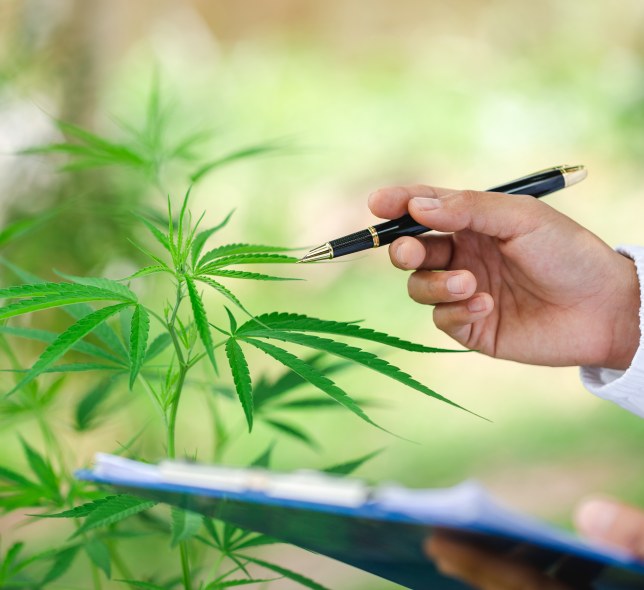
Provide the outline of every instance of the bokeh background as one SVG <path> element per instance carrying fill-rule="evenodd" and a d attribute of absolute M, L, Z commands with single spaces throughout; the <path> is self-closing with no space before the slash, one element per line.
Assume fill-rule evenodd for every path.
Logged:
<path fill-rule="evenodd" d="M 16 156 L 21 149 L 61 139 L 53 120 L 59 118 L 117 138 L 124 132 L 115 121 L 138 122 L 144 115 L 150 90 L 156 77 L 171 120 L 170 132 L 210 130 L 212 137 L 200 146 L 204 159 L 255 142 L 275 140 L 288 147 L 282 153 L 234 164 L 208 177 L 194 193 L 193 211 L 206 210 L 205 225 L 216 224 L 233 206 L 237 211 L 221 239 L 307 247 L 373 223 L 365 202 L 370 191 L 387 184 L 422 183 L 459 188 L 484 188 L 551 165 L 584 163 L 590 170 L 585 183 L 548 198 L 548 202 L 613 244 L 642 242 L 644 211 L 644 5 L 640 0 L 610 1 L 547 0 L 530 3 L 505 0 L 476 1 L 270 0 L 234 2 L 183 0 L 1 0 L 0 5 L 0 220 L 2 224 L 54 211 L 37 229 L 2 245 L 2 255 L 33 272 L 51 277 L 51 269 L 122 276 L 141 260 L 126 238 L 140 231 L 123 217 L 122 210 L 139 205 L 163 208 L 163 198 L 134 175 L 107 170 L 70 176 L 59 172 L 60 158 Z M 644 506 L 644 421 L 584 391 L 575 368 L 529 367 L 472 354 L 424 356 L 392 353 L 388 358 L 440 393 L 491 419 L 489 423 L 427 398 L 389 380 L 356 369 L 342 379 L 349 392 L 375 400 L 370 413 L 384 426 L 418 444 L 396 439 L 337 412 L 320 412 L 306 417 L 307 427 L 321 445 L 317 452 L 290 438 L 279 438 L 274 453 L 275 468 L 321 467 L 383 448 L 358 474 L 375 482 L 395 480 L 409 486 L 436 487 L 475 477 L 507 503 L 568 527 L 574 503 L 591 492 L 610 493 Z M 371 327 L 428 344 L 451 347 L 451 342 L 433 327 L 430 310 L 407 299 L 405 274 L 390 267 L 385 249 L 330 264 L 296 269 L 306 283 L 239 286 L 239 294 L 254 312 L 285 310 L 341 320 L 363 319 Z M 91 437 L 80 437 L 65 429 L 66 409 L 63 403 L 49 416 L 76 450 L 79 465 L 138 428 L 149 407 L 141 395 Z M 336 589 L 389 589 L 394 585 L 296 549 L 278 549 L 279 560 Z M 195 395 L 180 412 L 179 445 L 189 455 L 208 445 L 212 425 L 202 418 L 203 400 Z M 250 436 L 242 436 L 225 462 L 244 465 L 276 436 L 260 426 Z M 21 528 L 0 518 L 0 533 L 8 539 L 32 538 L 45 545 L 60 533 L 48 523 Z M 20 464 L 16 433 L 30 433 L 29 423 L 2 427 L 0 445 L 9 464 Z M 178 200 L 188 186 L 179 171 L 165 179 Z M 227 419 L 239 422 L 242 412 L 231 404 Z M 164 303 L 152 284 L 147 295 Z M 150 441 L 149 455 L 160 450 Z"/>

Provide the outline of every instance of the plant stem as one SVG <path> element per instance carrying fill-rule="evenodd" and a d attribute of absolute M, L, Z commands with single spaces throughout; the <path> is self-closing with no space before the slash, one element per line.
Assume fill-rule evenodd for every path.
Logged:
<path fill-rule="evenodd" d="M 169 417 L 167 427 L 167 452 L 169 458 L 175 458 L 175 434 L 177 413 L 182 391 L 189 366 L 185 359 L 175 326 L 178 311 L 182 298 L 182 291 L 180 280 L 177 285 L 177 295 L 175 304 L 167 324 L 167 328 L 173 343 L 179 364 L 179 374 L 171 404 Z"/>
<path fill-rule="evenodd" d="M 188 552 L 188 546 L 186 541 L 182 541 L 179 545 L 181 558 L 182 571 L 184 590 L 192 590 L 192 581 L 190 575 L 190 566 Z"/>
<path fill-rule="evenodd" d="M 181 394 L 187 371 L 187 366 L 181 365 L 180 371 L 174 395 L 171 403 L 170 414 L 168 422 L 167 435 L 167 449 L 168 457 L 172 459 L 175 458 L 175 434 L 177 413 Z"/>
<path fill-rule="evenodd" d="M 170 318 L 168 322 L 167 327 L 173 342 L 179 364 L 179 374 L 171 404 L 169 419 L 167 423 L 167 453 L 169 458 L 175 458 L 175 434 L 177 413 L 182 391 L 189 368 L 188 362 L 186 362 L 176 330 L 175 325 L 178 311 L 182 298 L 181 281 L 177 286 L 177 298 Z M 179 545 L 184 590 L 192 590 L 192 585 L 189 556 L 189 550 L 187 541 L 182 541 Z"/>

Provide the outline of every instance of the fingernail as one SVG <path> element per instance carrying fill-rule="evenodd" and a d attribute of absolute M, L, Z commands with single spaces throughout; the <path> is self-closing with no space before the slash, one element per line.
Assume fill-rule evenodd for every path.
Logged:
<path fill-rule="evenodd" d="M 473 313 L 481 312 L 486 309 L 487 305 L 483 297 L 477 297 L 470 300 L 467 305 L 468 310 Z"/>
<path fill-rule="evenodd" d="M 402 244 L 397 247 L 395 252 L 395 256 L 399 264 L 406 266 L 408 262 L 408 257 L 405 246 L 406 245 Z"/>
<path fill-rule="evenodd" d="M 618 506 L 611 502 L 600 500 L 591 500 L 582 505 L 577 514 L 577 523 L 582 532 L 588 536 L 598 539 L 604 537 L 611 527 L 617 516 L 618 510 Z"/>
<path fill-rule="evenodd" d="M 421 211 L 427 211 L 436 209 L 441 206 L 441 201 L 435 198 L 421 197 L 414 197 L 411 201 L 414 205 L 417 208 Z"/>
<path fill-rule="evenodd" d="M 453 275 L 447 279 L 446 284 L 447 290 L 452 294 L 461 294 L 465 293 L 464 282 L 462 275 Z"/>

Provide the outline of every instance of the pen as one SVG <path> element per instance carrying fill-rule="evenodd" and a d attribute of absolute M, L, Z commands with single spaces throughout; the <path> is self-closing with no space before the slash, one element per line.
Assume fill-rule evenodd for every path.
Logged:
<path fill-rule="evenodd" d="M 297 262 L 304 263 L 330 259 L 388 244 L 402 236 L 413 236 L 428 232 L 431 228 L 418 224 L 409 214 L 330 241 L 313 249 Z M 587 172 L 584 166 L 559 166 L 540 171 L 502 185 L 488 189 L 488 192 L 496 192 L 510 194 L 525 194 L 538 198 L 572 185 L 578 183 L 586 177 Z"/>

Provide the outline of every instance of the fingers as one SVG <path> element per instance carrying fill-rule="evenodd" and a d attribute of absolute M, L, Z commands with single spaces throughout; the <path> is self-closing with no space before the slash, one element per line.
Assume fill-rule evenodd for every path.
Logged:
<path fill-rule="evenodd" d="M 421 270 L 410 275 L 408 282 L 408 291 L 411 298 L 418 303 L 434 305 L 440 303 L 459 301 L 470 298 L 475 292 L 477 284 L 474 275 L 467 270 L 436 272 Z"/>
<path fill-rule="evenodd" d="M 402 237 L 394 241 L 389 248 L 389 255 L 394 266 L 404 270 L 419 269 L 434 270 L 446 268 L 450 263 L 453 253 L 453 243 L 451 235 L 434 235 L 418 237 Z"/>
<path fill-rule="evenodd" d="M 467 300 L 453 303 L 443 303 L 435 305 L 433 316 L 433 320 L 437 328 L 444 332 L 458 342 L 467 346 L 470 339 L 472 326 L 475 322 L 483 319 L 490 315 L 494 307 L 494 302 L 492 296 L 487 293 L 477 293 Z"/>
<path fill-rule="evenodd" d="M 483 590 L 567 590 L 567 586 L 563 585 L 559 582 L 542 574 L 530 566 L 515 560 L 480 549 L 462 542 L 455 541 L 438 533 L 425 542 L 425 550 L 429 557 L 434 559 L 438 568 L 441 572 L 471 584 L 476 588 Z"/>
<path fill-rule="evenodd" d="M 528 233 L 538 227 L 540 218 L 550 210 L 545 204 L 538 201 L 533 197 L 522 195 L 508 195 L 496 193 L 469 191 L 462 191 L 444 195 L 437 195 L 426 197 L 415 197 L 409 200 L 408 209 L 410 215 L 418 222 L 439 231 L 448 232 L 467 230 L 506 240 Z"/>
<path fill-rule="evenodd" d="M 368 205 L 373 214 L 380 218 L 389 219 L 393 219 L 408 213 L 408 202 L 415 197 L 440 197 L 454 192 L 454 189 L 449 189 L 419 185 L 413 185 L 411 186 L 404 186 L 388 187 L 377 190 L 369 195 L 368 201 Z"/>
<path fill-rule="evenodd" d="M 575 515 L 575 522 L 581 533 L 593 540 L 609 544 L 625 550 L 639 558 L 644 558 L 644 511 L 609 499 L 595 498 L 582 502 Z"/>

